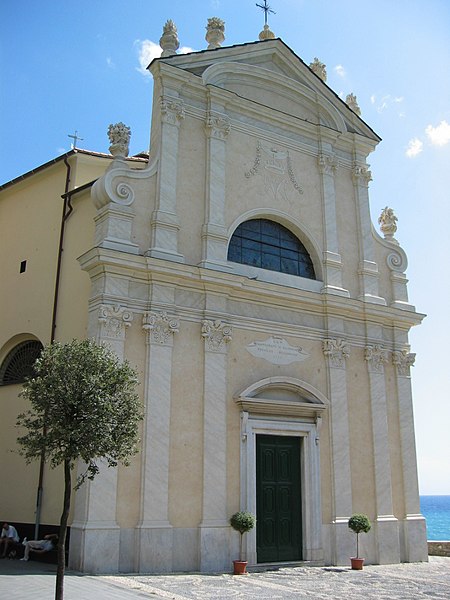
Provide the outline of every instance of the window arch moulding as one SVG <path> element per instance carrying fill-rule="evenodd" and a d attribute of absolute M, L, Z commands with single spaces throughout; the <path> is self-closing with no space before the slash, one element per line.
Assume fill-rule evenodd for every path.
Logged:
<path fill-rule="evenodd" d="M 23 383 L 24 379 L 33 373 L 32 366 L 40 354 L 43 348 L 42 343 L 38 340 L 29 336 L 20 335 L 13 338 L 15 342 L 14 345 L 10 342 L 5 346 L 1 355 L 4 358 L 0 364 L 0 386 L 19 384 Z"/>
<path fill-rule="evenodd" d="M 235 395 L 235 401 L 244 412 L 265 415 L 274 415 L 291 417 L 308 418 L 315 422 L 320 418 L 329 405 L 327 398 L 318 390 L 306 382 L 291 377 L 271 377 L 256 382 Z"/>
<path fill-rule="evenodd" d="M 320 260 L 321 252 L 319 245 L 310 232 L 300 223 L 282 211 L 254 209 L 239 216 L 228 229 L 227 265 L 232 268 L 232 272 L 241 275 L 258 280 L 320 293 L 323 286 L 323 268 Z M 228 260 L 231 239 L 241 224 L 252 220 L 266 220 L 279 224 L 293 234 L 304 247 L 308 254 L 314 269 L 315 279 L 273 270 L 266 269 L 248 264 Z"/>

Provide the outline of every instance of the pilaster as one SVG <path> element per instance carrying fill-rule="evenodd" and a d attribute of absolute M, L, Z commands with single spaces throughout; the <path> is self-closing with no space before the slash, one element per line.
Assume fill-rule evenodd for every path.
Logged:
<path fill-rule="evenodd" d="M 403 472 L 403 479 L 405 514 L 403 525 L 404 533 L 404 550 L 405 556 L 401 558 L 407 562 L 428 561 L 428 553 L 425 520 L 420 511 L 420 506 L 416 454 L 411 384 L 410 375 L 410 367 L 414 364 L 415 354 L 410 353 L 408 347 L 392 352 L 392 361 L 396 369 L 397 381 L 397 390 L 399 406 L 400 441 Z"/>
<path fill-rule="evenodd" d="M 337 338 L 328 338 L 323 341 L 323 351 L 327 361 L 327 372 L 329 385 L 331 437 L 331 453 L 333 480 L 333 503 L 332 538 L 334 542 L 333 559 L 333 564 L 346 564 L 352 551 L 351 538 L 348 534 L 348 519 L 352 512 L 352 499 L 350 447 L 348 411 L 346 362 L 350 355 L 350 347 L 342 337 Z"/>
<path fill-rule="evenodd" d="M 165 259 L 178 262 L 184 262 L 184 258 L 178 251 L 178 232 L 180 227 L 177 212 L 177 180 L 179 140 L 179 129 L 181 122 L 184 118 L 184 108 L 183 103 L 179 98 L 167 95 L 160 97 L 159 107 L 161 118 L 160 125 L 161 129 L 160 150 L 157 187 L 157 209 L 152 213 L 151 222 L 151 246 L 146 254 L 152 257 Z"/>
<path fill-rule="evenodd" d="M 349 297 L 349 292 L 343 288 L 342 279 L 342 264 L 339 249 L 336 210 L 335 175 L 338 168 L 338 161 L 336 156 L 331 154 L 320 154 L 318 158 L 318 165 L 321 176 L 324 229 L 324 252 L 323 256 L 324 268 L 324 286 L 321 292 Z"/>
<path fill-rule="evenodd" d="M 365 351 L 365 359 L 368 367 L 370 400 L 372 419 L 373 451 L 374 459 L 375 481 L 376 519 L 376 531 L 377 541 L 376 548 L 377 556 L 375 561 L 379 564 L 400 563 L 400 548 L 398 520 L 393 516 L 392 478 L 390 459 L 387 412 L 387 404 L 384 366 L 388 360 L 388 352 L 381 344 L 367 345 Z"/>
<path fill-rule="evenodd" d="M 173 563 L 173 531 L 169 521 L 168 509 L 169 505 L 169 456 L 172 364 L 173 342 L 175 334 L 179 331 L 179 321 L 177 317 L 157 310 L 148 312 L 143 315 L 142 328 L 146 335 L 145 401 L 146 407 L 142 451 L 143 461 L 142 482 L 141 520 L 137 530 L 138 545 L 137 568 L 138 572 L 171 572 Z"/>
<path fill-rule="evenodd" d="M 222 106 L 211 106 L 210 98 L 210 107 L 207 114 L 205 129 L 207 147 L 206 158 L 206 186 L 205 222 L 202 228 L 202 260 L 199 266 L 227 271 L 231 269 L 227 266 L 227 252 L 228 236 L 225 224 L 225 202 L 226 150 L 226 142 L 230 129 L 230 120 L 223 110 Z"/>
<path fill-rule="evenodd" d="M 204 403 L 203 426 L 203 494 L 202 521 L 200 525 L 200 570 L 207 572 L 228 569 L 231 564 L 223 548 L 229 548 L 230 529 L 227 512 L 227 477 L 226 448 L 227 429 L 226 406 L 227 396 L 226 377 L 227 347 L 232 338 L 232 327 L 220 320 L 203 319 L 201 334 L 204 341 Z"/>
<path fill-rule="evenodd" d="M 87 481 L 76 494 L 75 501 L 74 519 L 71 527 L 71 558 L 70 567 L 75 569 L 94 573 L 105 572 L 118 572 L 119 565 L 120 529 L 116 521 L 117 495 L 117 468 L 108 468 L 105 464 L 93 481 Z M 124 360 L 126 331 L 133 319 L 133 313 L 123 306 L 117 305 L 102 305 L 99 309 L 91 313 L 89 328 L 91 335 L 99 343 L 106 343 L 114 350 L 121 360 Z"/>
<path fill-rule="evenodd" d="M 355 193 L 358 226 L 357 230 L 359 251 L 359 266 L 360 292 L 359 299 L 365 302 L 386 305 L 385 299 L 379 296 L 379 279 L 378 266 L 375 260 L 375 255 L 372 234 L 372 229 L 369 209 L 368 186 L 372 178 L 371 173 L 366 166 L 355 164 L 353 167 L 352 174 Z"/>

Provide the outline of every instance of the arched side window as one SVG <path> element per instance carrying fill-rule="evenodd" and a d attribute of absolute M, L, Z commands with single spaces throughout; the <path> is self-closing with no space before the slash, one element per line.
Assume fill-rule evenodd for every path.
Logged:
<path fill-rule="evenodd" d="M 304 246 L 293 233 L 279 223 L 266 219 L 253 219 L 241 223 L 234 233 L 230 241 L 228 252 L 228 260 L 238 263 L 312 279 L 316 279 L 314 268 L 309 254 Z"/>
<path fill-rule="evenodd" d="M 28 340 L 17 344 L 8 354 L 0 367 L 0 385 L 19 384 L 23 382 L 26 377 L 33 374 L 33 364 L 40 354 L 43 348 L 42 344 L 38 341 L 34 340 Z"/>

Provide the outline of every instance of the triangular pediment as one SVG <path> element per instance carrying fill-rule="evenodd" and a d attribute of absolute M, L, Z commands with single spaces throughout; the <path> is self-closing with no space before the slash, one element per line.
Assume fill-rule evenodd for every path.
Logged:
<path fill-rule="evenodd" d="M 274 39 L 169 57 L 161 60 L 201 77 L 204 84 L 226 90 L 242 98 L 265 106 L 310 123 L 325 126 L 340 132 L 349 132 L 358 134 L 378 142 L 380 139 L 371 128 L 342 101 L 331 88 L 316 75 L 304 61 L 300 58 L 280 39 Z"/>

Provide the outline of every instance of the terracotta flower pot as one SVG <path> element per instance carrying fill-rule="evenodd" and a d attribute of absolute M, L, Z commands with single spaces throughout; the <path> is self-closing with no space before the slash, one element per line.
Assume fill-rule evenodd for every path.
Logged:
<path fill-rule="evenodd" d="M 246 570 L 247 562 L 247 561 L 234 560 L 233 562 L 234 568 L 234 575 L 243 575 L 248 574 Z"/>
<path fill-rule="evenodd" d="M 362 570 L 363 568 L 364 560 L 366 559 L 362 558 L 351 557 L 351 568 L 354 570 Z"/>

